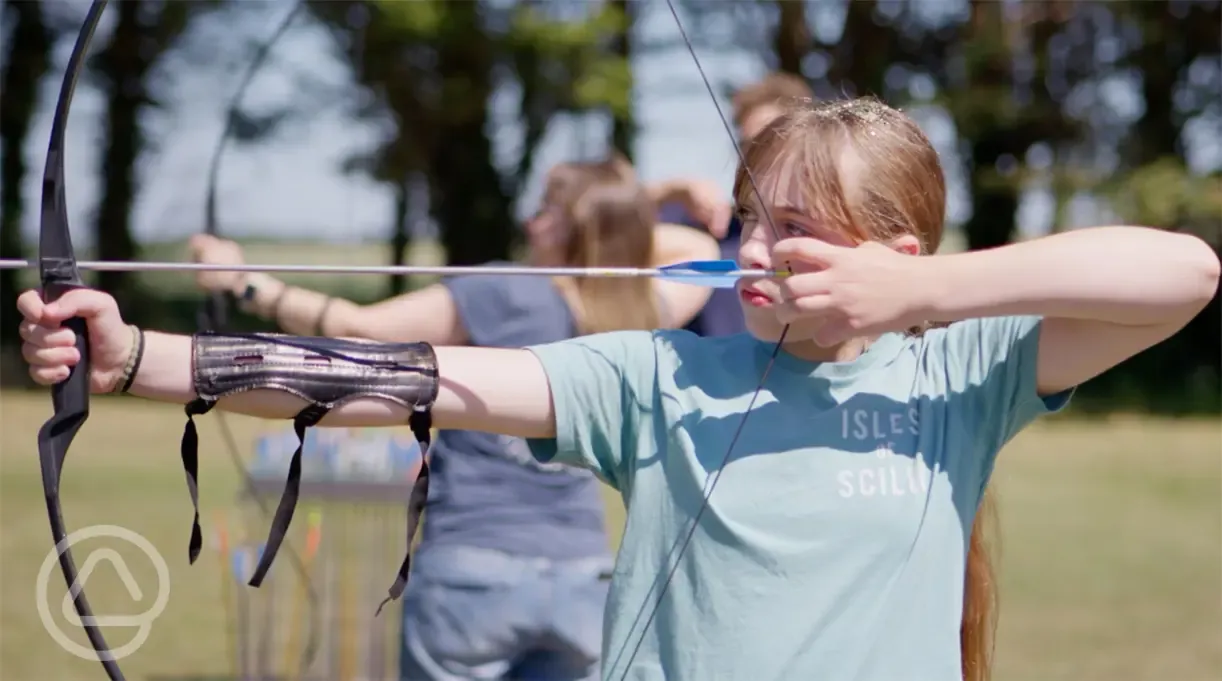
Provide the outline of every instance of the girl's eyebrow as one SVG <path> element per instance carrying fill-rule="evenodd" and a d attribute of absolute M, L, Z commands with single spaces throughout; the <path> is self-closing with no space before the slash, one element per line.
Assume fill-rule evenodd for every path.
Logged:
<path fill-rule="evenodd" d="M 806 215 L 806 211 L 801 207 L 788 204 L 774 204 L 773 209 L 776 212 L 782 212 L 800 215 Z"/>
<path fill-rule="evenodd" d="M 770 206 L 769 212 L 775 213 L 782 212 L 803 216 L 807 215 L 806 211 L 801 207 L 787 203 L 777 203 Z M 742 211 L 750 210 L 757 211 L 761 208 L 758 199 L 752 198 L 746 202 L 739 202 L 735 204 L 735 210 Z"/>
<path fill-rule="evenodd" d="M 810 211 L 802 207 L 785 203 L 777 204 L 772 207 L 774 213 L 785 214 L 787 217 L 799 219 L 804 222 L 816 222 L 816 218 L 812 215 Z"/>

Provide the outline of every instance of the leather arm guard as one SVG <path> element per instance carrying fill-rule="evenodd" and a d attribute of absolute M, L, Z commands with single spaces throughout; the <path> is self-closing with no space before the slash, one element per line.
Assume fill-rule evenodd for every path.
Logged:
<path fill-rule="evenodd" d="M 353 399 L 381 398 L 412 410 L 408 425 L 421 445 L 422 465 L 411 492 L 408 507 L 408 551 L 386 602 L 402 595 L 410 568 L 410 551 L 428 494 L 428 451 L 430 443 L 431 409 L 439 388 L 436 354 L 428 343 L 388 343 L 270 334 L 200 333 L 193 336 L 192 371 L 197 398 L 186 405 L 187 422 L 181 444 L 181 456 L 195 513 L 189 549 L 189 562 L 194 563 L 203 547 L 198 505 L 198 434 L 192 417 L 208 413 L 222 397 L 259 389 L 279 390 L 307 400 L 307 405 L 292 419 L 299 444 L 290 461 L 287 481 L 264 549 L 249 585 L 257 588 L 262 583 L 287 533 L 300 492 L 303 450 L 306 429 L 317 424 L 328 412 Z"/>

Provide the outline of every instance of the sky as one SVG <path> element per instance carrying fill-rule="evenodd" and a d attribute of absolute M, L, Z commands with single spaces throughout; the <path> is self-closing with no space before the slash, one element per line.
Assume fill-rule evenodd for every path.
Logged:
<path fill-rule="evenodd" d="M 258 237 L 342 241 L 377 240 L 389 233 L 394 201 L 389 191 L 373 183 L 337 172 L 341 158 L 378 137 L 374 126 L 361 127 L 322 111 L 295 126 L 274 141 L 247 148 L 229 148 L 223 158 L 219 184 L 220 227 L 224 234 Z M 157 149 L 140 164 L 140 192 L 133 216 L 133 232 L 138 241 L 175 240 L 201 230 L 208 161 L 222 129 L 224 108 L 245 63 L 236 63 L 228 82 L 218 80 L 214 69 L 177 68 L 168 87 L 170 106 L 146 119 Z M 679 177 L 703 178 L 715 182 L 728 198 L 737 154 L 689 52 L 678 42 L 675 49 L 637 58 L 632 65 L 638 92 L 633 105 L 640 128 L 634 149 L 638 173 L 647 182 Z M 76 243 L 89 244 L 88 220 L 101 189 L 94 171 L 99 161 L 100 113 L 105 103 L 84 81 L 77 88 L 66 138 L 67 200 Z M 277 43 L 271 59 L 248 90 L 243 102 L 250 107 L 289 96 L 303 72 L 319 83 L 339 83 L 347 75 L 328 55 L 327 38 L 302 21 Z M 542 170 L 558 162 L 602 150 L 607 121 L 556 120 L 537 155 L 534 175 L 519 206 L 519 216 L 529 213 L 540 191 Z M 59 78 L 45 79 L 43 106 L 33 125 L 26 154 L 30 169 L 24 188 L 28 207 L 23 226 L 28 244 L 35 242 L 38 225 L 38 192 Z M 697 51 L 700 65 L 715 83 L 744 84 L 767 73 L 760 56 L 729 50 Z M 956 163 L 954 129 L 945 118 L 925 117 L 918 119 L 943 157 L 951 187 L 947 214 L 953 224 L 965 217 L 966 201 Z M 674 19 L 663 4 L 653 2 L 636 29 L 646 39 L 679 38 Z M 514 95 L 508 91 L 495 95 L 491 110 L 506 120 L 494 137 L 495 154 L 510 159 L 519 135 L 504 109 Z M 1019 217 L 1026 232 L 1042 232 L 1051 217 L 1051 203 L 1037 193 L 1029 196 Z M 280 1 L 266 4 L 266 33 L 270 33 L 291 4 Z M 66 39 L 58 45 L 54 61 L 61 74 L 72 46 Z M 106 14 L 93 43 L 104 44 L 113 14 Z M 718 104 L 729 119 L 729 103 L 719 95 Z"/>

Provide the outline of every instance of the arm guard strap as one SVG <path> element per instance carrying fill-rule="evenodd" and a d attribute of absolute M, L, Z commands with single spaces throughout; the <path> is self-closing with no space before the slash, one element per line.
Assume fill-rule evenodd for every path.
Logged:
<path fill-rule="evenodd" d="M 198 504 L 198 435 L 193 417 L 208 413 L 221 398 L 243 392 L 262 389 L 279 390 L 304 399 L 308 404 L 292 419 L 299 444 L 290 461 L 287 481 L 263 551 L 249 585 L 257 588 L 262 583 L 289 529 L 300 491 L 305 430 L 317 424 L 328 412 L 349 401 L 362 398 L 380 398 L 413 410 L 407 423 L 421 445 L 422 464 L 408 503 L 407 552 L 387 601 L 398 598 L 403 593 L 410 568 L 410 552 L 428 492 L 431 409 L 439 388 L 436 354 L 428 343 L 389 343 L 269 334 L 201 333 L 193 335 L 192 372 L 197 398 L 186 405 L 187 422 L 181 444 L 181 455 L 195 512 L 189 548 L 189 562 L 194 563 L 203 547 Z"/>

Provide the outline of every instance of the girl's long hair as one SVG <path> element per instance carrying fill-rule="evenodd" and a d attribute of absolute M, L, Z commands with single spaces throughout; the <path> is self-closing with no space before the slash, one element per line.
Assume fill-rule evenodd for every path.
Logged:
<path fill-rule="evenodd" d="M 557 211 L 564 233 L 562 251 L 566 267 L 648 267 L 653 257 L 653 238 L 656 210 L 645 189 L 636 179 L 631 167 L 623 157 L 616 155 L 602 162 L 566 163 L 555 167 L 549 174 L 544 203 Z M 555 282 L 572 307 L 580 335 L 629 329 L 653 329 L 659 327 L 660 317 L 652 280 L 644 277 L 617 278 L 587 277 L 556 277 Z"/>
<path fill-rule="evenodd" d="M 945 217 L 946 186 L 937 153 L 919 127 L 909 117 L 871 97 L 814 104 L 809 99 L 788 102 L 787 110 L 750 141 L 745 151 L 746 166 L 739 165 L 733 191 L 738 205 L 749 205 L 754 191 L 747 167 L 756 178 L 773 171 L 790 183 L 780 189 L 794 188 L 801 192 L 805 205 L 830 224 L 839 224 L 855 241 L 885 240 L 909 233 L 919 238 L 924 254 L 936 251 L 941 242 Z M 985 488 L 974 519 L 967 549 L 960 637 L 962 674 L 965 681 L 987 681 L 991 678 L 998 608 L 998 591 L 990 538 L 996 534 L 996 502 L 991 487 Z M 909 330 L 914 334 L 923 333 L 931 324 Z"/>
<path fill-rule="evenodd" d="M 961 667 L 965 681 L 988 681 L 991 676 L 998 619 L 999 594 L 994 567 L 996 547 L 989 543 L 998 537 L 996 497 L 992 487 L 988 486 L 984 491 L 972 529 L 966 567 L 963 613 L 960 627 Z"/>

